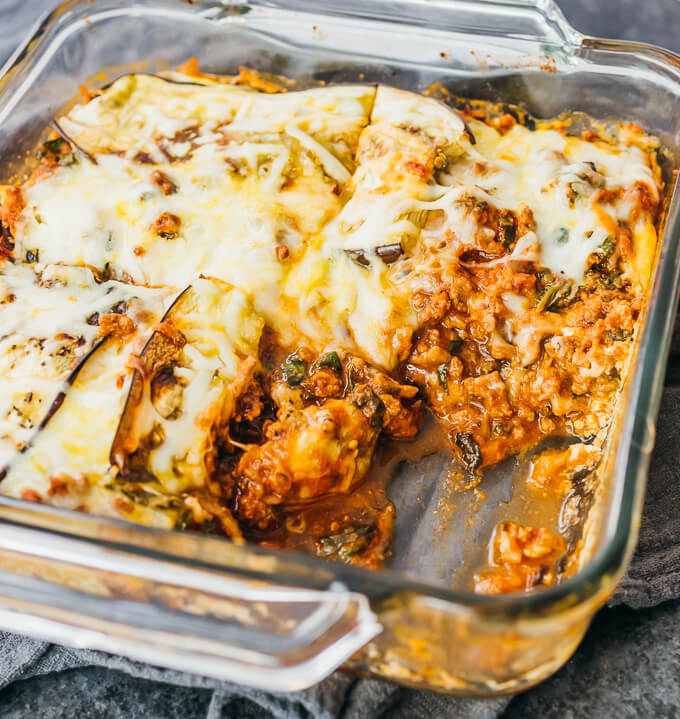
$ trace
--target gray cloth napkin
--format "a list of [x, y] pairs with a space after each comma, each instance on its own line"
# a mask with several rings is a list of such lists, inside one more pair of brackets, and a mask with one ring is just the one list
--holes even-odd
[[[0, 690], [17, 681], [65, 670], [96, 666], [122, 671], [131, 676], [179, 686], [213, 690], [207, 710], [207, 719], [219, 719], [236, 698], [253, 702], [246, 711], [242, 703], [237, 713], [227, 712], [229, 716], [270, 717], [288, 719], [309, 717], [367, 719], [382, 716], [403, 719], [410, 717], [433, 717], [465, 719], [490, 719], [503, 713], [510, 699], [470, 700], [405, 689], [379, 680], [360, 679], [338, 672], [309, 690], [286, 694], [273, 694], [189, 674], [155, 667], [97, 651], [68, 649], [23, 636], [0, 632]], [[636, 608], [648, 607], [680, 596], [680, 467], [680, 443], [676, 439], [680, 415], [680, 388], [668, 387], [664, 391], [656, 445], [649, 474], [649, 484], [638, 549], [630, 569], [610, 603]], [[582, 27], [588, 24], [594, 33], [653, 41], [673, 47], [677, 43], [680, 6], [672, 7], [672, 0], [644, 3], [634, 0], [619, 0], [619, 13], [611, 13], [595, 0], [565, 0], [560, 3], [572, 20]], [[0, 0], [0, 63], [5, 58], [41, 12], [55, 4], [55, 0]], [[670, 376], [680, 378], [680, 331], [676, 331]], [[665, 28], [664, 36], [659, 38], [657, 31]], [[671, 716], [661, 711], [660, 716]]]

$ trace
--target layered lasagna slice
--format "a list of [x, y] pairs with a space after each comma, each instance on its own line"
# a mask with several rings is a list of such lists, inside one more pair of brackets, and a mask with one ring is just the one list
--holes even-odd
[[256, 358], [263, 324], [242, 292], [218, 280], [198, 279], [179, 295], [134, 362], [129, 394], [111, 448], [111, 459], [119, 485], [176, 498], [184, 511], [176, 518], [179, 523], [201, 525], [214, 519], [228, 536], [241, 540], [241, 533], [228, 508], [232, 495], [231, 486], [221, 481], [221, 462], [227, 461], [240, 445], [232, 443], [229, 425], [245, 413], [254, 421], [261, 412], [258, 395], [247, 397], [260, 367]]

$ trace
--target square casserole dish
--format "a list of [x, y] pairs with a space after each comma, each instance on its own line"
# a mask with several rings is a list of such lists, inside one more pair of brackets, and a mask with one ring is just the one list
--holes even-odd
[[[492, 695], [522, 690], [556, 671], [574, 651], [596, 610], [612, 592], [633, 554], [678, 291], [680, 239], [679, 202], [673, 191], [674, 172], [680, 165], [680, 58], [652, 46], [595, 39], [577, 33], [550, 2], [437, 0], [327, 0], [254, 0], [234, 3], [170, 0], [68, 0], [41, 21], [0, 72], [0, 183], [21, 174], [26, 155], [36, 146], [46, 125], [77, 93], [80, 83], [102, 84], [127, 71], [159, 72], [197, 55], [205, 72], [230, 73], [242, 64], [296, 78], [335, 81], [377, 81], [415, 90], [439, 81], [456, 96], [518, 105], [540, 119], [566, 112], [583, 112], [596, 119], [630, 119], [658, 137], [665, 148], [666, 216], [649, 301], [630, 374], [617, 407], [599, 476], [598, 493], [586, 519], [577, 570], [557, 586], [527, 594], [485, 598], [454, 587], [425, 561], [417, 570], [396, 558], [387, 569], [375, 572], [253, 546], [238, 546], [214, 537], [147, 528], [0, 497], [0, 627], [74, 646], [96, 648], [161, 665], [275, 690], [297, 690], [315, 683], [339, 666], [420, 687], [461, 694]], [[479, 543], [479, 532], [457, 539]], [[447, 552], [446, 542], [433, 553]]]

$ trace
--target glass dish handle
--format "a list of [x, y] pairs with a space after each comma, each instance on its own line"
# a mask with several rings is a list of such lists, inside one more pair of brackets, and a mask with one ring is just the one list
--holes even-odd
[[68, 536], [45, 535], [34, 529], [2, 521], [0, 525], [0, 628], [76, 647], [98, 649], [179, 670], [202, 674], [272, 691], [299, 690], [319, 682], [383, 630], [364, 595], [349, 591], [341, 582], [334, 582], [324, 590], [292, 588], [260, 580], [250, 580], [181, 561], [153, 559], [122, 553], [107, 544], [84, 544]]
[[[534, 25], [533, 39], [567, 45], [577, 45], [581, 43], [583, 35], [576, 30], [566, 18], [556, 0], [504, 0], [500, 3], [496, 0], [482, 0], [481, 4], [489, 7], [495, 12], [501, 8], [508, 18], [530, 18]], [[515, 22], [510, 21], [506, 32], [512, 34], [516, 31]], [[454, 4], [458, 0], [451, 0]], [[473, 0], [473, 4], [480, 4]], [[472, 4], [465, 1], [466, 5]]]

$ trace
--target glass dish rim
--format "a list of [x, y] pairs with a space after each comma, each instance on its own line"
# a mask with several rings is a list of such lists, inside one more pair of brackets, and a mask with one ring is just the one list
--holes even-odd
[[[654, 435], [654, 421], [657, 417], [671, 337], [669, 326], [673, 321], [680, 285], [680, 264], [671, 261], [680, 254], [680, 200], [677, 181], [669, 194], [671, 201], [660, 238], [658, 264], [666, 257], [663, 271], [656, 269], [650, 296], [650, 302], [634, 373], [629, 379], [632, 404], [627, 410], [621, 433], [621, 445], [627, 449], [617, 453], [612, 480], [618, 483], [617, 511], [605, 530], [603, 543], [587, 563], [562, 583], [538, 591], [495, 596], [478, 595], [469, 590], [454, 590], [436, 582], [414, 578], [405, 572], [393, 569], [369, 570], [282, 550], [272, 550], [254, 545], [233, 548], [245, 555], [286, 559], [290, 563], [346, 583], [349, 588], [375, 597], [404, 593], [418, 594], [472, 609], [516, 615], [541, 612], [557, 605], [567, 608], [589, 599], [604, 598], [612, 591], [631, 557], [637, 535], [636, 512], [643, 498]], [[94, 537], [82, 532], [50, 529], [30, 522], [31, 516], [42, 514], [71, 520], [69, 526], [90, 521], [162, 538], [181, 535], [180, 531], [148, 527], [120, 519], [95, 516], [44, 505], [37, 508], [31, 502], [0, 496], [0, 505], [23, 515], [20, 521], [0, 516], [0, 523], [19, 523], [41, 532], [55, 533], [71, 537], [86, 545], [95, 545], [120, 551], [134, 552], [174, 563], [191, 562], [210, 570], [288, 585], [285, 576], [279, 569], [270, 574], [264, 571], [225, 566], [164, 551]], [[599, 49], [620, 53], [635, 52], [658, 64], [665, 64], [674, 71], [680, 96], [680, 55], [652, 44], [604, 39], [581, 34], [569, 24], [553, 0], [534, 3], [530, 0], [482, 0], [484, 5], [523, 8], [556, 25], [562, 38], [558, 44], [551, 38], [550, 46], [573, 56], [588, 50]], [[40, 40], [63, 21], [66, 30], [73, 21], [64, 18], [68, 10], [84, 7], [96, 12], [96, 4], [86, 0], [65, 0], [40, 17], [24, 40], [0, 68], [0, 95], [11, 86], [13, 72], [40, 55]], [[275, 0], [240, 1], [233, 6], [281, 7], [288, 3]], [[326, 0], [322, 14], [342, 14], [342, 0]], [[130, 11], [148, 9], [151, 5], [132, 1], [122, 9]], [[209, 3], [184, 0], [188, 14]], [[353, 20], [376, 19], [372, 15], [351, 13]], [[533, 34], [528, 40], [541, 43], [545, 53], [545, 38]], [[650, 337], [663, 337], [663, 341], [650, 348]], [[295, 6], [308, 5], [313, 10], [311, 0], [296, 0]], [[392, 4], [408, 6], [413, 0], [396, 0]], [[668, 297], [671, 303], [659, 302], [657, 297]], [[203, 537], [195, 533], [194, 540], [200, 543]]]

